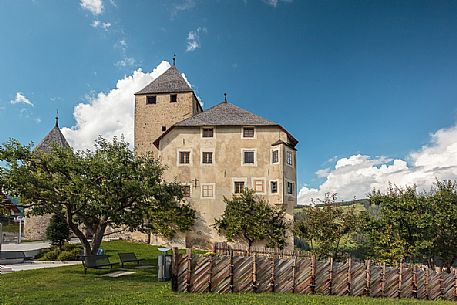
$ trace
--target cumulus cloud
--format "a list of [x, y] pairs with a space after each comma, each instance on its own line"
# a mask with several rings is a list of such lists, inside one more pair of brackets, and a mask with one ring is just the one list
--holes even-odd
[[203, 33], [207, 33], [207, 29], [204, 27], [199, 27], [194, 31], [190, 31], [188, 34], [187, 40], [186, 52], [191, 52], [196, 50], [196, 49], [201, 47], [200, 38], [200, 34]]
[[102, 0], [81, 0], [80, 3], [80, 4], [82, 8], [87, 10], [93, 14], [94, 15], [99, 15], [102, 13], [103, 9], [103, 5]]
[[263, 2], [271, 6], [276, 8], [278, 6], [279, 2], [285, 2], [289, 3], [293, 1], [294, 0], [263, 0]]
[[77, 124], [70, 128], [63, 128], [62, 131], [68, 141], [73, 148], [79, 150], [89, 149], [93, 148], [94, 140], [100, 135], [110, 140], [115, 136], [124, 135], [126, 140], [133, 147], [134, 98], [134, 93], [140, 90], [167, 70], [170, 66], [169, 62], [163, 61], [151, 72], [147, 74], [140, 69], [133, 72], [133, 74], [125, 77], [117, 81], [116, 87], [107, 93], [101, 92], [97, 94], [91, 93], [87, 95], [88, 102], [75, 106], [73, 115]]
[[15, 99], [11, 100], [10, 103], [13, 104], [25, 104], [33, 107], [35, 105], [21, 92], [16, 92], [16, 96]]
[[106, 31], [111, 27], [111, 23], [107, 22], [103, 22], [99, 20], [94, 20], [91, 25], [92, 27], [96, 28], [100, 28]]
[[436, 179], [457, 179], [457, 125], [450, 128], [441, 129], [432, 134], [429, 144], [409, 154], [405, 160], [388, 158], [383, 156], [373, 157], [359, 154], [339, 159], [333, 168], [321, 169], [315, 173], [320, 177], [326, 178], [324, 182], [317, 188], [302, 187], [298, 196], [298, 203], [307, 205], [311, 203], [312, 199], [323, 198], [326, 193], [338, 193], [338, 200], [350, 200], [354, 198], [364, 198], [374, 188], [385, 191], [389, 183], [401, 186], [416, 184], [419, 189], [429, 189]]

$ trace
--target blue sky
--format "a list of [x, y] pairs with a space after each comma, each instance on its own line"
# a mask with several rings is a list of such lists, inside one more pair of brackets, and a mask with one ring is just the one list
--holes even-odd
[[[455, 178], [457, 174], [456, 124], [457, 120], [457, 1], [270, 1], [253, 0], [201, 1], [195, 0], [153, 1], [92, 0], [70, 1], [0, 1], [0, 140], [4, 143], [10, 136], [25, 142], [38, 142], [52, 127], [56, 109], [60, 112], [61, 126], [73, 128], [73, 140], [91, 136], [99, 127], [102, 134], [116, 133], [116, 124], [130, 124], [128, 115], [104, 125], [110, 114], [96, 109], [97, 101], [105, 103], [109, 109], [120, 109], [116, 115], [122, 116], [134, 85], [139, 86], [154, 74], [149, 73], [164, 60], [170, 60], [175, 52], [177, 56], [177, 66], [186, 76], [207, 108], [223, 100], [223, 93], [227, 91], [229, 101], [285, 126], [299, 141], [297, 175], [302, 203], [329, 191], [341, 193], [343, 199], [355, 196], [363, 197], [371, 187], [384, 187], [388, 181], [400, 184], [416, 183], [425, 186], [435, 178]], [[85, 132], [83, 124], [93, 120], [92, 132]], [[116, 96], [126, 101], [123, 106], [116, 106]]]

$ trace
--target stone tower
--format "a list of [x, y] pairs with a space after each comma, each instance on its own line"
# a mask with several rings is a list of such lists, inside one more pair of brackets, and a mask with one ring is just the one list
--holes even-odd
[[192, 116], [202, 111], [202, 108], [194, 92], [178, 70], [174, 64], [165, 72], [144, 88], [135, 94], [134, 144], [136, 154], [144, 154], [148, 152], [153, 152], [154, 156], [158, 156], [157, 148], [152, 143], [172, 126], [176, 123]]
[[[27, 240], [46, 240], [46, 230], [48, 226], [50, 221], [51, 215], [35, 216], [27, 216], [28, 208], [25, 212], [26, 216], [24, 223], [24, 238]], [[66, 147], [70, 147], [63, 134], [62, 134], [58, 124], [58, 118], [56, 115], [56, 119], [55, 126], [51, 130], [36, 147], [35, 150], [41, 150], [47, 153], [51, 152], [53, 145], [56, 145]]]

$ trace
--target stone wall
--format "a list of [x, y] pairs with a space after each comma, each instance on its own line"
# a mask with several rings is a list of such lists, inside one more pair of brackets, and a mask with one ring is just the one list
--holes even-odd
[[[46, 230], [50, 222], [51, 215], [49, 214], [47, 215], [39, 216], [26, 216], [24, 222], [24, 239], [33, 241], [42, 240], [46, 240]], [[27, 210], [25, 214], [27, 215]]]

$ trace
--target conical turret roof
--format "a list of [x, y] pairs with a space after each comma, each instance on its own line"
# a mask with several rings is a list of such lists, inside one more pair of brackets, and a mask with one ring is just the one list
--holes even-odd
[[186, 92], [191, 92], [193, 91], [180, 72], [175, 66], [172, 66], [144, 88], [136, 93], [134, 95], [149, 94], [159, 93]]
[[58, 119], [56, 116], [56, 124], [51, 130], [36, 147], [35, 149], [40, 150], [47, 152], [51, 152], [53, 145], [56, 145], [64, 147], [70, 147], [70, 146], [61, 131], [58, 125]]

